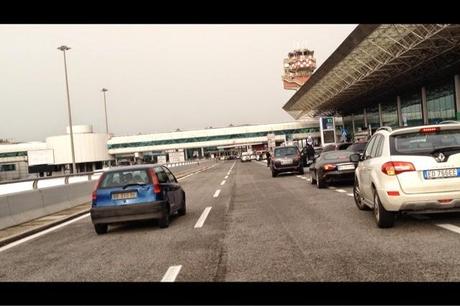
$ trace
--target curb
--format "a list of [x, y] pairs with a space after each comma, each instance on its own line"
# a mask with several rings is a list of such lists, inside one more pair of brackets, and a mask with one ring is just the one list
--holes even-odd
[[73, 214], [62, 219], [57, 220], [29, 230], [8, 237], [1, 240], [0, 241], [0, 247], [4, 246], [13, 242], [34, 234], [55, 226], [68, 221], [75, 218], [85, 214], [89, 212], [90, 210], [91, 209], [86, 209], [83, 211], [81, 211]]
[[[90, 212], [90, 209], [86, 209], [78, 212], [58, 220], [53, 221], [49, 223], [45, 224], [29, 230], [21, 232], [0, 240], [0, 247], [2, 247], [16, 241], [26, 237], [37, 233], [47, 229], [63, 223]], [[187, 173], [182, 173], [175, 177], [178, 179], [193, 174], [203, 171], [207, 170], [212, 167], [206, 167]]]

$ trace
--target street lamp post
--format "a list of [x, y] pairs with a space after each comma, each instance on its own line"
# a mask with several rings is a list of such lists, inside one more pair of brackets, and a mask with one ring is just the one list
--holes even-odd
[[104, 98], [105, 117], [106, 131], [107, 136], [109, 134], [108, 125], [107, 111], [106, 100], [106, 92], [109, 90], [105, 88], [102, 88], [102, 90]]
[[67, 73], [66, 56], [66, 52], [64, 52], [71, 49], [71, 48], [64, 45], [61, 46], [57, 49], [63, 51], [64, 58], [65, 78], [66, 82], [67, 102], [68, 109], [69, 123], [70, 134], [71, 146], [72, 160], [73, 170], [73, 174], [77, 173], [76, 172], [75, 156], [74, 149], [73, 131], [71, 115], [70, 97], [69, 92], [68, 77]]

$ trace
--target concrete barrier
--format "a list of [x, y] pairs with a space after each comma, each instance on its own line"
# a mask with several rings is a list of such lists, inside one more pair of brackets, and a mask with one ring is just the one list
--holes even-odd
[[86, 203], [91, 201], [91, 194], [97, 181], [93, 180], [65, 185], [44, 188], [28, 191], [24, 191], [16, 193], [0, 196], [0, 229], [16, 225], [22, 223], [70, 208]]
[[42, 197], [43, 209], [44, 215], [50, 214], [67, 209], [71, 207], [69, 199], [69, 188], [72, 185], [64, 185], [62, 186], [57, 186], [39, 189], [39, 191]]
[[71, 207], [73, 207], [81, 204], [84, 203], [90, 202], [92, 200], [91, 196], [96, 184], [97, 184], [97, 180], [93, 180], [95, 181], [88, 181], [79, 183], [75, 183], [71, 185], [68, 186], [73, 188], [70, 188], [68, 190], [69, 199]]
[[7, 227], [12, 226], [15, 224], [11, 216], [9, 209], [7, 196], [0, 196], [0, 228], [3, 228]]
[[43, 205], [43, 200], [41, 194], [39, 190], [33, 190], [31, 191], [26, 191], [8, 195], [7, 198], [10, 215], [14, 222], [14, 224], [18, 224], [32, 220], [43, 216], [46, 214]]

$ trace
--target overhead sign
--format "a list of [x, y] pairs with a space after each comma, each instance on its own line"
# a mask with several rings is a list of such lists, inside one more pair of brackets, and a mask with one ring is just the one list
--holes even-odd
[[52, 149], [43, 149], [41, 150], [32, 150], [27, 152], [28, 160], [28, 164], [29, 166], [40, 165], [45, 165], [54, 164], [54, 150]]
[[336, 137], [335, 124], [334, 117], [320, 117], [320, 126], [321, 142], [322, 146], [336, 142]]

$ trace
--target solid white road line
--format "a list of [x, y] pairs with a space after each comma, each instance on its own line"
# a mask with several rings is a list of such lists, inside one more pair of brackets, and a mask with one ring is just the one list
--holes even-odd
[[174, 282], [182, 267], [182, 265], [178, 265], [174, 266], [170, 266], [165, 274], [162, 279], [161, 282]]
[[88, 217], [91, 215], [88, 213], [68, 221], [55, 226], [45, 230], [32, 235], [16, 241], [4, 246], [0, 248], [0, 252], [4, 251], [13, 247], [31, 240], [44, 235], [48, 233], [56, 230], [63, 227], [80, 220], [84, 218]]
[[212, 207], [209, 206], [205, 208], [205, 209], [198, 220], [194, 227], [195, 228], [201, 228], [203, 225]]
[[220, 184], [221, 186], [225, 184], [226, 182], [226, 180], [223, 180]]
[[448, 224], [434, 224], [437, 226], [453, 232], [460, 234], [460, 227], [454, 225]]
[[354, 195], [351, 193], [347, 193], [347, 196], [349, 196], [353, 197]]
[[180, 181], [191, 176], [202, 172], [208, 170], [217, 166], [217, 164], [214, 165], [208, 168], [192, 173], [183, 177], [176, 179], [179, 181]]
[[226, 178], [224, 179], [228, 179], [228, 175], [224, 177]]
[[214, 193], [213, 197], [216, 198], [219, 196], [221, 190], [219, 189], [217, 191], [216, 189], [215, 195]]
[[346, 193], [346, 191], [342, 189], [337, 189], [334, 191], [342, 193]]

